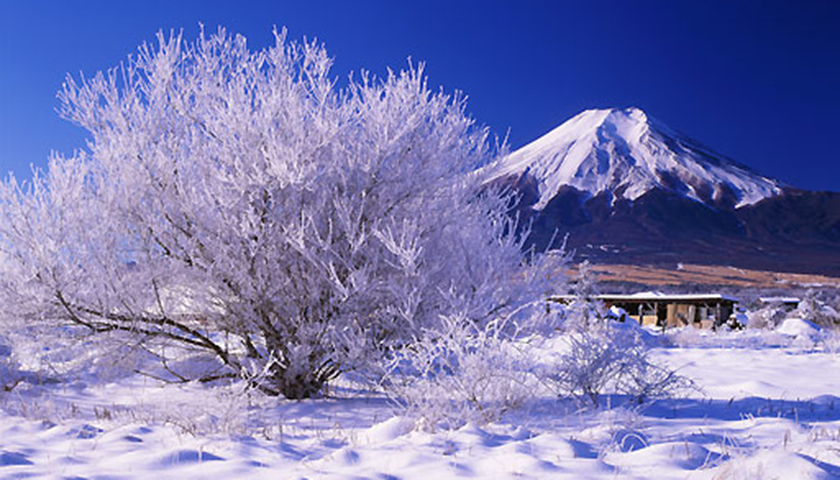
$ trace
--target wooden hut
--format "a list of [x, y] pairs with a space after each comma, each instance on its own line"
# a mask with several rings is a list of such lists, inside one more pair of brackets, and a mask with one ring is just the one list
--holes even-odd
[[[722, 294], [664, 294], [656, 292], [644, 292], [629, 295], [613, 294], [603, 294], [595, 296], [594, 299], [602, 302], [608, 308], [616, 307], [626, 312], [628, 316], [643, 325], [653, 325], [665, 327], [677, 327], [690, 325], [699, 328], [711, 328], [725, 323], [734, 312], [738, 299]], [[568, 303], [575, 298], [568, 296], [555, 296], [550, 300]]]

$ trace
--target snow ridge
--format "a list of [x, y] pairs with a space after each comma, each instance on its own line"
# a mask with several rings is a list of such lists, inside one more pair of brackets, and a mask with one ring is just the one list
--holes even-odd
[[654, 188], [672, 191], [706, 204], [742, 207], [781, 193], [781, 184], [776, 180], [759, 175], [748, 168], [709, 150], [698, 143], [677, 133], [636, 107], [624, 109], [596, 109], [584, 111], [537, 140], [510, 154], [488, 168], [488, 181], [528, 172], [537, 180], [540, 201], [533, 207], [540, 210], [554, 197], [562, 186], [568, 185], [594, 196], [604, 192], [612, 193], [615, 197], [633, 200]]

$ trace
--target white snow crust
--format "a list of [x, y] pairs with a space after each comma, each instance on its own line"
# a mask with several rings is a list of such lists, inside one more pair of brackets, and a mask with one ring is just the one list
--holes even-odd
[[822, 480], [840, 476], [840, 375], [840, 358], [836, 350], [771, 330], [711, 333], [690, 328], [672, 332], [673, 344], [653, 348], [652, 355], [695, 381], [699, 388], [687, 396], [639, 406], [608, 398], [600, 409], [580, 409], [574, 404], [548, 396], [528, 410], [487, 425], [468, 424], [456, 430], [422, 431], [379, 396], [338, 389], [333, 398], [298, 401], [285, 401], [246, 392], [237, 386], [177, 385], [161, 383], [147, 377], [128, 375], [106, 382], [91, 376], [71, 383], [52, 383], [32, 378], [0, 396], [0, 478], [66, 479], [75, 478], [144, 479], [202, 478], [207, 480], [236, 478], [335, 479], [491, 478], [496, 479], [777, 479]]
[[734, 207], [750, 205], [780, 193], [780, 182], [762, 176], [724, 157], [677, 133], [637, 108], [621, 109], [595, 109], [582, 112], [542, 137], [505, 157], [487, 168], [488, 181], [527, 172], [537, 179], [540, 199], [534, 208], [542, 209], [565, 184], [594, 196], [607, 191], [620, 198], [634, 200], [655, 187], [679, 193], [689, 198], [706, 203], [718, 200], [725, 195], [735, 195]]

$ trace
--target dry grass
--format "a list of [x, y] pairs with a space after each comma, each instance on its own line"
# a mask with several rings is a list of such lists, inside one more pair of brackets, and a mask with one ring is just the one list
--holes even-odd
[[653, 286], [678, 285], [692, 284], [697, 285], [727, 285], [741, 287], [768, 288], [791, 287], [826, 287], [840, 288], [840, 278], [821, 275], [787, 273], [752, 270], [731, 267], [683, 264], [675, 268], [613, 264], [615, 265], [592, 265], [590, 271], [596, 275], [599, 282], [629, 282]]

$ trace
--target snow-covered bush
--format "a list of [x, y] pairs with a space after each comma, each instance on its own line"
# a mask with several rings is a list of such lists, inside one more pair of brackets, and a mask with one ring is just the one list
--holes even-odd
[[0, 338], [0, 392], [11, 390], [20, 380], [19, 364], [14, 357], [11, 347], [6, 339]]
[[822, 339], [821, 346], [828, 352], [835, 355], [840, 354], [840, 330], [835, 329], [827, 331]]
[[588, 268], [583, 268], [575, 289], [575, 298], [566, 311], [566, 319], [564, 323], [566, 348], [560, 358], [554, 372], [550, 372], [547, 377], [556, 387], [560, 395], [571, 395], [583, 402], [588, 402], [597, 407], [600, 395], [608, 391], [629, 396], [639, 403], [650, 398], [668, 397], [692, 386], [691, 382], [670, 369], [656, 364], [649, 357], [649, 347], [643, 336], [643, 332], [635, 324], [615, 322], [609, 319], [606, 310], [594, 297], [592, 281], [588, 279]]
[[492, 328], [481, 328], [468, 319], [458, 316], [445, 318], [443, 329], [429, 334], [417, 342], [395, 352], [383, 385], [384, 390], [401, 409], [403, 414], [416, 419], [421, 428], [432, 430], [439, 427], [450, 429], [459, 427], [468, 422], [481, 424], [498, 420], [504, 413], [521, 406], [536, 393], [540, 386], [539, 380], [532, 370], [534, 362], [527, 344], [505, 336], [495, 335]]
[[784, 306], [772, 304], [757, 310], [747, 312], [747, 316], [748, 320], [747, 325], [749, 329], [773, 329], [786, 318], [790, 312]]
[[822, 327], [829, 328], [837, 328], [840, 324], [840, 312], [831, 305], [827, 294], [809, 290], [794, 311], [790, 313], [790, 317], [806, 319]]
[[564, 320], [561, 327], [568, 332], [584, 331], [589, 329], [591, 325], [600, 324], [609, 313], [601, 301], [596, 299], [598, 293], [597, 284], [588, 261], [579, 263], [576, 277], [571, 284], [572, 300], [562, 313]]
[[265, 392], [296, 398], [311, 397], [340, 372], [377, 363], [386, 349], [406, 345], [453, 314], [479, 325], [505, 318], [542, 286], [518, 272], [525, 263], [513, 221], [506, 215], [512, 198], [483, 186], [473, 170], [492, 159], [486, 132], [465, 114], [464, 97], [429, 90], [421, 66], [377, 80], [365, 74], [341, 90], [330, 75], [331, 61], [320, 44], [289, 42], [278, 32], [274, 46], [254, 52], [244, 38], [221, 31], [188, 44], [179, 35], [159, 37], [158, 47], [145, 45], [121, 67], [77, 81], [69, 77], [60, 95], [63, 116], [89, 131], [88, 147], [67, 158], [56, 154], [28, 185], [11, 178], [0, 187], [0, 249], [5, 252], [0, 289], [9, 313], [30, 323], [68, 324], [93, 333], [123, 331], [146, 344], [175, 343], [212, 354], [218, 364], [218, 373], [245, 377]]
[[[424, 429], [457, 428], [468, 422], [481, 424], [498, 420], [506, 412], [519, 408], [545, 388], [540, 374], [538, 353], [546, 337], [556, 333], [558, 316], [546, 310], [545, 300], [535, 300], [505, 314], [495, 314], [487, 321], [478, 322], [462, 314], [444, 316], [437, 325], [429, 328], [415, 341], [392, 350], [386, 358], [379, 381], [384, 391], [400, 409], [402, 414], [414, 419]], [[552, 252], [534, 259], [514, 283], [527, 286], [542, 284], [545, 278], [550, 278], [549, 288], [562, 288], [566, 280], [560, 268], [567, 264], [568, 258], [563, 252]]]
[[562, 395], [571, 395], [583, 402], [588, 402], [597, 407], [600, 396], [607, 392], [629, 396], [634, 402], [642, 402], [648, 399], [660, 398], [672, 396], [692, 387], [692, 382], [669, 368], [655, 363], [649, 358], [649, 349], [637, 334], [621, 329], [617, 329], [608, 322], [593, 325], [588, 329], [572, 333], [567, 336], [568, 350], [561, 356], [557, 371], [549, 377]]

